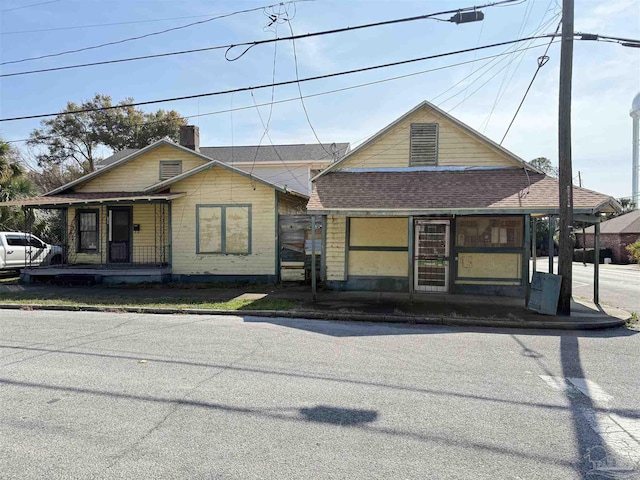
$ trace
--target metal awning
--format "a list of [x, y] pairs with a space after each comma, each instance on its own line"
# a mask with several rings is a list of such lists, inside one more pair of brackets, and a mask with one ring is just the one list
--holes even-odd
[[44, 208], [58, 208], [67, 206], [82, 205], [97, 205], [119, 203], [148, 203], [167, 202], [182, 197], [186, 193], [156, 193], [158, 194], [139, 192], [96, 192], [92, 193], [71, 193], [63, 195], [57, 195], [34, 197], [4, 202], [0, 202], [0, 206], [14, 206]]

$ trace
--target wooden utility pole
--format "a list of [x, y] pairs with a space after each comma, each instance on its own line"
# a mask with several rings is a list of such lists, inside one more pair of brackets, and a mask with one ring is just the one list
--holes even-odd
[[562, 279], [558, 308], [558, 313], [562, 315], [570, 315], [572, 291], [572, 276], [573, 242], [571, 237], [573, 220], [573, 196], [572, 173], [571, 138], [571, 98], [574, 24], [574, 0], [563, 0], [562, 17], [562, 26], [559, 91], [558, 140], [559, 176], [559, 259], [558, 272]]

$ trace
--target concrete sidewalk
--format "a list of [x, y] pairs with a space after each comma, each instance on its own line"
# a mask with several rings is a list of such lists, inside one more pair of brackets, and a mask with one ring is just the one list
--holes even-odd
[[[231, 286], [225, 288], [202, 285], [171, 285], [68, 287], [45, 285], [18, 285], [0, 285], [0, 308], [65, 309], [73, 310], [110, 311], [114, 310], [153, 313], [185, 313], [344, 320], [402, 322], [473, 326], [532, 328], [589, 329], [606, 328], [623, 325], [632, 315], [628, 312], [603, 305], [597, 306], [588, 300], [577, 298], [572, 302], [572, 313], [570, 317], [541, 315], [526, 309], [523, 299], [489, 296], [426, 294], [413, 294], [413, 301], [404, 293], [354, 292], [319, 291], [314, 303], [308, 285], [261, 285]], [[252, 310], [250, 304], [239, 310], [213, 310], [197, 308], [197, 302], [225, 302], [242, 296], [243, 298], [288, 300], [296, 304], [292, 310]], [[66, 307], [55, 305], [55, 299], [73, 300], [77, 298], [84, 305], [88, 296], [102, 299], [94, 305]], [[29, 294], [34, 300], [27, 305], [14, 305], [2, 301], [11, 299], [12, 294]], [[194, 308], [172, 308], [171, 303], [194, 303]], [[37, 299], [45, 299], [54, 305], [39, 306]], [[151, 303], [167, 303], [166, 307], [144, 307]], [[122, 307], [125, 302], [134, 306]]]

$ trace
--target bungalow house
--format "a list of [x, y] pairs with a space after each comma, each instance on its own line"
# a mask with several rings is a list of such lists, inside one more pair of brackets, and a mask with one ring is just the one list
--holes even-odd
[[[309, 169], [336, 159], [349, 145], [304, 146], [248, 147], [208, 149], [204, 154], [199, 147], [197, 127], [185, 127], [181, 140], [182, 146], [164, 138], [142, 149], [121, 152], [111, 157], [95, 171], [39, 197], [4, 203], [30, 208], [63, 210], [65, 226], [64, 258], [58, 259], [62, 265], [23, 269], [22, 276], [25, 281], [61, 275], [94, 276], [97, 281], [110, 282], [161, 281], [235, 281], [274, 282], [279, 279], [279, 257], [278, 220], [280, 215], [304, 212], [308, 196]], [[288, 181], [282, 170], [296, 168], [296, 162], [303, 166], [303, 180], [294, 184], [300, 190], [257, 175], [257, 171]], [[280, 172], [275, 171], [275, 161], [279, 158]], [[238, 159], [238, 164], [226, 163], [229, 158]], [[327, 157], [326, 149], [333, 154]]]
[[[627, 246], [640, 239], [640, 210], [633, 211], [608, 220], [601, 223], [600, 228], [600, 248], [609, 248], [612, 253], [612, 262], [618, 264], [626, 264], [630, 263], [630, 256], [626, 249]], [[576, 233], [578, 244], [587, 248], [594, 248], [595, 240], [595, 228], [592, 226], [585, 229], [583, 234], [583, 230], [577, 230]]]
[[[558, 181], [537, 170], [512, 153], [425, 100], [313, 178], [313, 191], [307, 206], [308, 213], [315, 216], [326, 226], [321, 268], [327, 286], [332, 289], [508, 295], [525, 297], [529, 278], [530, 218], [558, 215]], [[581, 188], [573, 187], [573, 207], [576, 218], [597, 223], [601, 213], [620, 211], [620, 206], [612, 197]]]

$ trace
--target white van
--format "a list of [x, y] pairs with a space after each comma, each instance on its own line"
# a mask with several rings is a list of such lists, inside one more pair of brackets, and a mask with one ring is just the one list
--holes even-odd
[[62, 248], [58, 246], [48, 245], [33, 235], [19, 232], [0, 232], [0, 271], [5, 270], [16, 270], [30, 266], [37, 266], [45, 264], [58, 264], [62, 262]]

